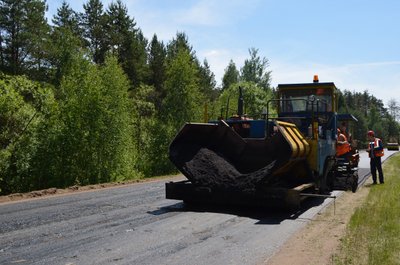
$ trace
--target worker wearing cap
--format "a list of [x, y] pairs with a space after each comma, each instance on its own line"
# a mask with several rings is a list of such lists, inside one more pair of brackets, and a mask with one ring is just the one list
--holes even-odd
[[369, 144], [367, 151], [369, 154], [370, 160], [370, 164], [371, 172], [374, 184], [377, 184], [377, 181], [376, 170], [378, 170], [379, 176], [379, 181], [382, 185], [384, 183], [384, 179], [381, 162], [381, 158], [384, 154], [383, 145], [381, 139], [377, 138], [374, 133], [373, 131], [368, 131], [367, 136], [368, 136]]

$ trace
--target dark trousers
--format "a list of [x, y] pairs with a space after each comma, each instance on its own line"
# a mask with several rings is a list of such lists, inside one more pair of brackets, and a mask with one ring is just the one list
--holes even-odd
[[377, 177], [376, 170], [378, 170], [379, 176], [379, 181], [380, 183], [384, 183], [384, 178], [383, 174], [381, 161], [381, 157], [374, 157], [370, 159], [370, 165], [373, 182], [376, 183], [377, 181]]

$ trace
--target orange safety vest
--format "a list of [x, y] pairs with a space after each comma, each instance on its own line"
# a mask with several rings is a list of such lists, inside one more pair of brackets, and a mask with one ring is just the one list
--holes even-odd
[[[371, 150], [373, 150], [374, 154], [374, 157], [380, 157], [384, 156], [384, 152], [383, 148], [382, 150], [375, 150], [375, 147], [378, 146], [379, 146], [379, 141], [382, 141], [378, 138], [375, 138], [375, 141], [369, 143]], [[371, 157], [371, 152], [369, 152], [369, 157]]]
[[[337, 144], [336, 149], [336, 156], [340, 156], [345, 154], [349, 152], [350, 152], [351, 148], [349, 143], [345, 143], [346, 144]], [[341, 137], [342, 138], [341, 141], [345, 141], [347, 142], [347, 137], [341, 131], [338, 135], [338, 141]]]

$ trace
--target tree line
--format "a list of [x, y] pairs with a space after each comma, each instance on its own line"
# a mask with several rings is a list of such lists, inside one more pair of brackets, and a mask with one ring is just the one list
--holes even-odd
[[250, 48], [248, 57], [239, 70], [231, 60], [225, 71], [221, 87], [217, 87], [215, 77], [206, 59], [200, 61], [184, 32], [178, 32], [174, 38], [166, 43], [159, 40], [155, 34], [149, 41], [129, 14], [125, 4], [118, 0], [105, 7], [100, 0], [88, 0], [83, 6], [83, 12], [76, 12], [64, 0], [49, 24], [45, 16], [48, 7], [44, 0], [0, 0], [0, 193], [22, 192], [50, 187], [65, 187], [78, 184], [82, 185], [175, 173], [176, 169], [169, 161], [167, 152], [170, 141], [186, 121], [196, 121], [234, 114], [236, 109], [234, 96], [227, 107], [226, 99], [237, 92], [238, 86], [245, 87], [248, 100], [245, 110], [255, 116], [262, 113], [262, 101], [272, 97], [268, 59], [261, 56], [256, 48]]
[[372, 95], [366, 90], [362, 92], [357, 92], [344, 89], [343, 91], [339, 91], [339, 113], [349, 113], [354, 115], [358, 121], [354, 127], [354, 139], [358, 139], [360, 143], [359, 148], [365, 148], [367, 144], [366, 134], [368, 130], [373, 130], [377, 136], [385, 142], [399, 142], [400, 138], [400, 127], [398, 121], [400, 112], [400, 105], [396, 99], [390, 99], [386, 107], [381, 99], [379, 99]]

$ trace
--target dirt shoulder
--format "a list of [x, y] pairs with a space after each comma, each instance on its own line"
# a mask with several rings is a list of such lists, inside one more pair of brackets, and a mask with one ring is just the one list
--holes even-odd
[[302, 265], [310, 265], [333, 264], [333, 256], [337, 253], [341, 238], [345, 235], [347, 225], [356, 208], [364, 202], [369, 192], [369, 188], [372, 180], [368, 179], [365, 185], [359, 189], [356, 193], [349, 192], [345, 192], [330, 205], [314, 219], [310, 221], [306, 227], [293, 235], [280, 249], [273, 257], [265, 261], [264, 264], [273, 265], [291, 264]]
[[165, 176], [150, 178], [139, 179], [127, 181], [110, 183], [105, 183], [92, 185], [82, 186], [74, 186], [64, 189], [52, 188], [24, 193], [16, 193], [4, 196], [0, 196], [0, 203], [6, 203], [19, 201], [24, 200], [30, 200], [34, 199], [47, 197], [52, 196], [59, 196], [64, 195], [81, 192], [86, 192], [98, 190], [102, 189], [119, 187], [129, 185], [137, 185], [143, 183], [147, 183], [159, 181], [177, 181], [185, 178], [181, 175], [169, 175]]

